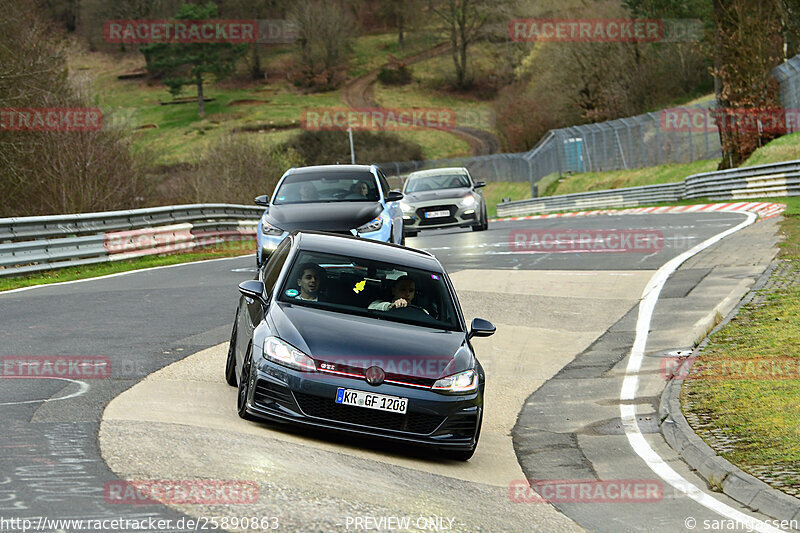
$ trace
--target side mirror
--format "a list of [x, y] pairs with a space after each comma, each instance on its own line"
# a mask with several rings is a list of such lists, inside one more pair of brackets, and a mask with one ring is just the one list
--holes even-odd
[[486, 182], [484, 181], [477, 181], [476, 183], [475, 181], [474, 187], [475, 189], [484, 187], [486, 186]]
[[404, 196], [403, 193], [397, 190], [392, 190], [387, 194], [386, 199], [387, 202], [391, 202], [398, 201], [402, 200]]
[[265, 287], [263, 282], [256, 280], [248, 280], [239, 284], [239, 290], [241, 294], [250, 299], [259, 301], [262, 305], [266, 306], [268, 302], [264, 294], [264, 289]]
[[480, 318], [474, 318], [471, 324], [469, 333], [467, 338], [478, 337], [487, 337], [492, 335], [496, 332], [496, 327], [490, 322], [484, 319]]
[[255, 204], [260, 205], [258, 206], [268, 207], [269, 205], [269, 195], [260, 195], [254, 199]]

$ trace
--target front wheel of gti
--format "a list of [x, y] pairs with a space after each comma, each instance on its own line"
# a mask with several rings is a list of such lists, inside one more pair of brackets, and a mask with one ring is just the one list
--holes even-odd
[[246, 420], [253, 420], [253, 417], [247, 412], [246, 407], [247, 398], [249, 394], [251, 364], [252, 354], [252, 344], [248, 350], [242, 366], [242, 370], [239, 379], [238, 386], [237, 409], [239, 417]]
[[[235, 358], [235, 347], [237, 328], [236, 321], [234, 324], [232, 331], [226, 363], [225, 372], [225, 378], [227, 383], [231, 386], [237, 386], [237, 382], [235, 372], [236, 371], [235, 367], [236, 363]], [[238, 309], [237, 311], [237, 317], [238, 315]]]

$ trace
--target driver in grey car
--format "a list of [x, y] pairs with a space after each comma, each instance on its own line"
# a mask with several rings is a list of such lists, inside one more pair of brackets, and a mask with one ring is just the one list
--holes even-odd
[[378, 300], [373, 301], [368, 307], [368, 309], [385, 311], [397, 308], [405, 307], [411, 303], [415, 294], [415, 282], [410, 276], [405, 275], [396, 279], [393, 284], [391, 289], [392, 301]]

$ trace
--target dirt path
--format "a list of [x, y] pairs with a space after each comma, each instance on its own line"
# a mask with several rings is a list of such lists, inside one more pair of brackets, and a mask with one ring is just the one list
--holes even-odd
[[[354, 108], [366, 107], [371, 108], [381, 107], [374, 97], [374, 88], [380, 68], [366, 74], [347, 83], [343, 90], [343, 98], [347, 105]], [[500, 150], [500, 143], [498, 138], [490, 132], [463, 126], [457, 126], [448, 131], [469, 143], [472, 155], [486, 155], [496, 153]], [[407, 65], [413, 64], [448, 52], [450, 48], [446, 42], [432, 48], [400, 60]]]

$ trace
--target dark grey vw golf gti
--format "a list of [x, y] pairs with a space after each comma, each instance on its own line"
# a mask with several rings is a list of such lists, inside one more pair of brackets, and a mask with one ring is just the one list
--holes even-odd
[[353, 433], [436, 447], [451, 459], [468, 460], [474, 453], [481, 429], [485, 376], [469, 340], [474, 336], [489, 336], [496, 330], [492, 324], [476, 317], [468, 329], [450, 280], [438, 260], [426, 252], [365, 239], [321, 233], [293, 232], [280, 244], [254, 280], [243, 281], [225, 372], [227, 383], [238, 388], [239, 416], [334, 429]]

